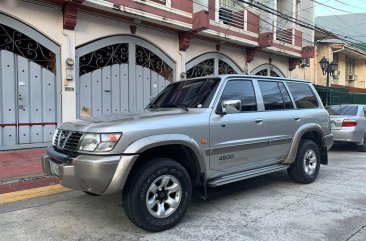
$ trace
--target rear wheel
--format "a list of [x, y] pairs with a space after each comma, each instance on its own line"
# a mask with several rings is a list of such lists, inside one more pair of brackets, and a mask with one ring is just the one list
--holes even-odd
[[295, 162], [292, 164], [288, 170], [289, 175], [293, 181], [304, 184], [312, 183], [316, 179], [319, 172], [320, 166], [320, 156], [319, 149], [316, 143], [311, 140], [305, 139], [300, 141], [296, 158]]
[[191, 201], [192, 189], [189, 175], [183, 166], [173, 160], [164, 158], [154, 160], [143, 166], [135, 173], [133, 178], [128, 183], [123, 195], [123, 206], [127, 216], [134, 224], [148, 231], [162, 231], [171, 228], [180, 222], [184, 215]]
[[363, 139], [363, 143], [359, 145], [357, 145], [357, 147], [358, 151], [362, 152], [366, 152], [366, 132]]

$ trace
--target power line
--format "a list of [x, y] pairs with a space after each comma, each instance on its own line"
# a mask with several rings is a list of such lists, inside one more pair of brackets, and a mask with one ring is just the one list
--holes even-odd
[[341, 4], [355, 8], [363, 10], [366, 10], [366, 9], [362, 8], [358, 7], [360, 6], [356, 6], [346, 3], [345, 3], [339, 0], [333, 0]]
[[323, 3], [321, 3], [315, 0], [310, 0], [318, 4], [326, 7], [331, 8], [335, 10], [347, 13], [349, 13], [349, 14], [353, 12], [346, 11], [338, 8], [337, 8], [327, 5]]
[[[268, 9], [268, 11], [264, 10], [263, 8], [259, 7], [253, 3], [242, 0], [238, 0], [240, 1], [248, 4], [249, 5], [256, 7], [267, 12], [285, 19], [294, 23], [302, 27], [312, 30], [317, 31], [328, 34], [329, 32], [322, 27], [313, 25], [301, 20], [296, 19], [291, 16], [287, 15], [276, 10], [265, 5], [258, 3], [259, 4]], [[359, 41], [348, 36], [344, 36], [340, 37], [338, 36], [341, 34], [335, 33], [339, 39], [345, 42], [348, 42], [352, 44], [356, 44], [355, 42], [351, 42], [349, 39], [353, 40], [354, 41]], [[312, 0], [310, 1], [314, 1], [316, 0]]]
[[[282, 13], [277, 11], [274, 9], [267, 6], [263, 6], [268, 9], [265, 9], [251, 2], [249, 2], [242, 0], [237, 0], [239, 1], [246, 4], [259, 9], [263, 11], [279, 17], [283, 18], [296, 24], [300, 26], [311, 30], [320, 32], [327, 35], [332, 35], [332, 33], [331, 33], [324, 28], [319, 26], [315, 26], [314, 24], [311, 24], [301, 20], [296, 19], [291, 16]], [[348, 36], [342, 36], [337, 33], [333, 33], [339, 35], [334, 37], [339, 39], [346, 43], [353, 44], [358, 44], [362, 42], [352, 42], [351, 40], [355, 41], [359, 41], [354, 39], [353, 39]], [[195, 0], [189, 0], [197, 4], [208, 8], [214, 11], [219, 12], [219, 11], [214, 8], [202, 3], [194, 1]], [[313, 44], [313, 42], [302, 38], [295, 35], [291, 34], [291, 36], [302, 39], [304, 41]], [[270, 25], [273, 25], [267, 21], [262, 17], [264, 16], [260, 16], [260, 20], [264, 21]], [[272, 31], [272, 29], [266, 28], [263, 29], [267, 30]], [[250, 22], [249, 22], [245, 22], [252, 25], [254, 24]], [[311, 35], [306, 35], [309, 36]]]

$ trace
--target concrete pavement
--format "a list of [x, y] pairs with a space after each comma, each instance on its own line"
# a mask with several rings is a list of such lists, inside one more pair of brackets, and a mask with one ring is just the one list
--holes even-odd
[[283, 171], [210, 190], [210, 197], [209, 201], [203, 201], [195, 197], [187, 214], [181, 223], [173, 229], [159, 233], [149, 233], [138, 228], [129, 222], [122, 209], [120, 195], [100, 197], [92, 197], [80, 192], [74, 191], [2, 205], [0, 205], [0, 240], [231, 240], [307, 240], [345, 240], [366, 240], [366, 154], [357, 152], [353, 147], [341, 147], [330, 152], [330, 161], [328, 166], [321, 166], [319, 177], [315, 183], [307, 185], [294, 184]]

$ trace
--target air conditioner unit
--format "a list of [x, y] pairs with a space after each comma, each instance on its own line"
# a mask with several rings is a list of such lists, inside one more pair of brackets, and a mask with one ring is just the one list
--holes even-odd
[[348, 75], [348, 79], [346, 80], [350, 81], [354, 81], [357, 80], [357, 75], [351, 74], [352, 75]]
[[308, 58], [304, 58], [306, 59], [301, 59], [300, 66], [301, 67], [310, 67], [310, 59]]
[[232, 15], [232, 10], [230, 9], [221, 7], [219, 10], [219, 20], [220, 20], [225, 24], [230, 24], [232, 23], [233, 13]]
[[335, 71], [333, 75], [333, 79], [339, 79], [340, 75], [340, 71]]

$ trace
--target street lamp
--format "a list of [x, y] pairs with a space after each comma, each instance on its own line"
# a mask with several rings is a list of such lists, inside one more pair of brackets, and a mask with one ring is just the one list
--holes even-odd
[[320, 66], [322, 70], [323, 75], [327, 75], [325, 99], [325, 104], [326, 106], [329, 105], [329, 76], [334, 76], [334, 73], [337, 67], [337, 63], [333, 60], [330, 64], [329, 61], [327, 58], [323, 57], [319, 62]]

